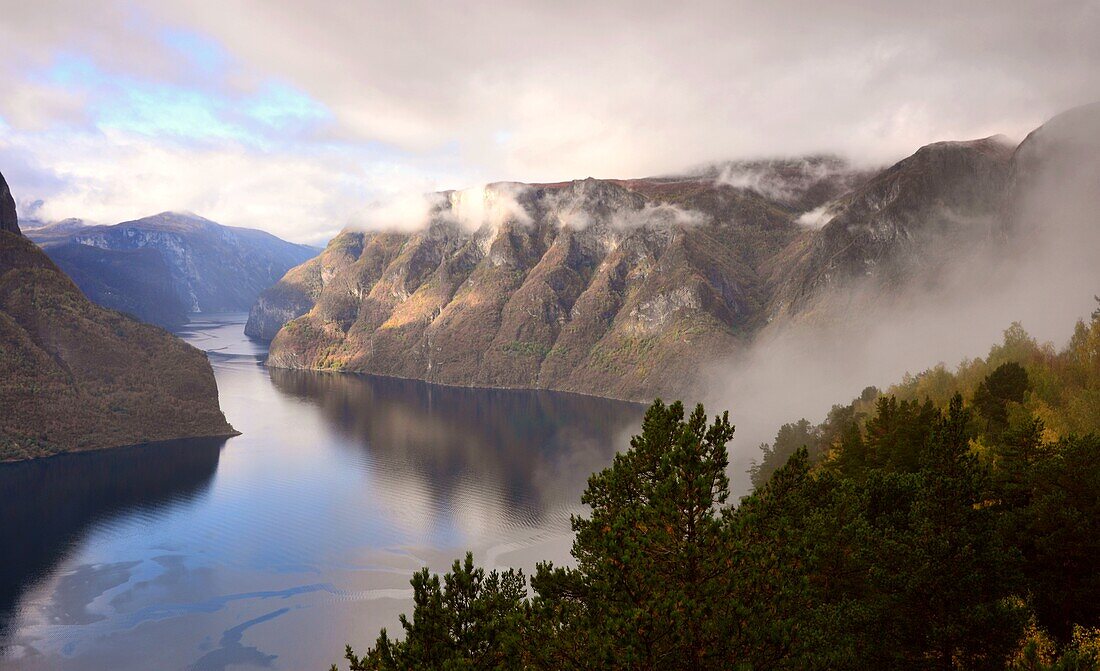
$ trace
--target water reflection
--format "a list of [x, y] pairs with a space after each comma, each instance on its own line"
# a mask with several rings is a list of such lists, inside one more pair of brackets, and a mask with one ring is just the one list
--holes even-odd
[[[148, 514], [176, 504], [183, 504], [200, 495], [208, 487], [217, 468], [220, 452], [225, 442], [225, 438], [174, 441], [153, 445], [77, 454], [0, 466], [0, 489], [4, 504], [0, 508], [0, 538], [3, 544], [3, 560], [0, 564], [0, 639], [6, 634], [15, 607], [23, 593], [60, 563], [70, 549], [77, 546], [91, 527], [122, 514]], [[80, 604], [73, 604], [66, 612], [81, 612]]]
[[341, 449], [355, 451], [388, 470], [384, 482], [399, 486], [398, 497], [420, 490], [432, 499], [428, 504], [433, 511], [489, 503], [506, 517], [506, 524], [536, 525], [557, 508], [576, 506], [588, 474], [607, 465], [617, 448], [622, 448], [629, 434], [639, 423], [643, 410], [639, 405], [583, 396], [539, 391], [488, 390], [434, 386], [411, 380], [274, 369], [269, 372], [275, 388], [281, 393], [318, 406], [330, 427], [342, 434]]
[[242, 435], [223, 441], [190, 441], [77, 455], [0, 467], [0, 610], [7, 621], [0, 630], [0, 667], [21, 671], [174, 668], [218, 669], [268, 665], [279, 668], [327, 668], [348, 642], [369, 642], [380, 627], [397, 627], [397, 614], [409, 610], [409, 575], [424, 564], [439, 572], [469, 548], [484, 565], [532, 568], [538, 559], [569, 560], [569, 514], [576, 511], [588, 474], [606, 466], [639, 424], [642, 406], [561, 393], [447, 388], [398, 379], [266, 369], [261, 364], [263, 347], [243, 337], [244, 315], [206, 315], [180, 334], [208, 352], [217, 380], [222, 409]]

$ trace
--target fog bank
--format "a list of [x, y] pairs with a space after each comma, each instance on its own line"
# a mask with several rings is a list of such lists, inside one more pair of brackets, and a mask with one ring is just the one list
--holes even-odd
[[745, 470], [759, 455], [758, 444], [773, 440], [779, 425], [805, 417], [819, 423], [833, 404], [847, 403], [870, 384], [883, 388], [900, 381], [906, 372], [917, 373], [941, 363], [952, 369], [966, 358], [983, 357], [1013, 322], [1020, 322], [1034, 338], [1064, 346], [1077, 320], [1087, 318], [1095, 306], [1093, 298], [1100, 288], [1100, 104], [1062, 114], [1029, 137], [1015, 153], [1013, 178], [994, 234], [959, 252], [946, 273], [909, 284], [902, 292], [884, 292], [870, 280], [829, 288], [819, 310], [768, 326], [747, 351], [720, 363], [709, 376], [705, 399], [711, 411], [728, 408], [738, 431], [730, 449], [734, 491], [744, 493], [749, 485]]

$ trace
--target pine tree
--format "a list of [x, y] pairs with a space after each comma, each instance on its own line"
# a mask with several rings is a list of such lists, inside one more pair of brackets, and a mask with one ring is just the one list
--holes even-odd
[[1100, 545], [1100, 434], [1066, 438], [1045, 449], [1030, 471], [1028, 506], [1018, 514], [1019, 523], [1014, 541], [1023, 549], [1024, 570], [1031, 601], [1039, 623], [1061, 643], [1068, 642], [1076, 625], [1091, 628], [1100, 627], [1100, 573], [1097, 569]]
[[[573, 640], [591, 645], [584, 658], [617, 668], [652, 669], [728, 668], [729, 636], [725, 633], [723, 612], [729, 608], [730, 565], [720, 561], [726, 541], [719, 509], [728, 496], [726, 444], [734, 433], [727, 416], [717, 417], [709, 427], [701, 405], [685, 420], [681, 403], [666, 406], [657, 400], [645, 414], [641, 434], [632, 438], [630, 450], [615, 457], [612, 467], [592, 476], [581, 501], [592, 508], [590, 517], [574, 517], [576, 569], [564, 570], [542, 565], [532, 583], [543, 600], [569, 595], [584, 605], [573, 609], [582, 616], [571, 625]], [[569, 608], [542, 603], [537, 608]]]
[[374, 647], [359, 658], [349, 645], [344, 653], [352, 671], [381, 671], [451, 669], [501, 670], [519, 668], [522, 648], [523, 603], [526, 596], [526, 582], [521, 572], [512, 570], [487, 574], [482, 568], [474, 568], [472, 554], [468, 553], [463, 562], [456, 560], [442, 581], [425, 568], [415, 574], [411, 580], [414, 606], [412, 620], [402, 614], [400, 620], [405, 636], [400, 642], [391, 639], [383, 628]]
[[893, 659], [880, 660], [893, 668], [934, 669], [1000, 669], [1020, 636], [1024, 622], [1023, 612], [1007, 600], [1016, 584], [1012, 549], [1001, 544], [992, 510], [982, 505], [986, 471], [970, 451], [971, 417], [956, 394], [946, 415], [937, 422], [925, 449], [921, 453], [921, 470], [911, 476], [915, 490], [904, 520], [885, 535], [871, 576], [876, 590], [882, 597], [883, 631], [888, 633], [888, 642], [879, 652]]
[[973, 403], [978, 412], [987, 423], [987, 431], [996, 436], [1008, 426], [1008, 406], [1009, 402], [1022, 403], [1029, 386], [1027, 371], [1017, 362], [1009, 362], [999, 366], [980, 383], [974, 394]]

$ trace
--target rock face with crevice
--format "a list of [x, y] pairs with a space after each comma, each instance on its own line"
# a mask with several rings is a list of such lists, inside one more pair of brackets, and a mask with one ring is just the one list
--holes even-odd
[[887, 294], [910, 281], [934, 282], [956, 258], [956, 254], [972, 251], [973, 246], [996, 238], [1003, 233], [1002, 210], [1012, 170], [1013, 146], [1000, 136], [967, 142], [939, 142], [925, 147], [828, 204], [829, 218], [822, 228], [805, 233], [771, 262], [769, 319], [781, 319], [821, 307], [817, 303], [832, 289], [849, 286], [856, 280], [866, 280], [873, 290]]
[[[204, 353], [164, 331], [91, 303], [77, 287], [33, 242], [19, 234], [17, 222], [4, 218], [0, 238], [0, 461], [39, 457], [64, 452], [94, 449], [188, 437], [234, 435], [234, 431], [220, 411], [214, 374]], [[9, 196], [7, 185], [0, 175], [0, 194]]]

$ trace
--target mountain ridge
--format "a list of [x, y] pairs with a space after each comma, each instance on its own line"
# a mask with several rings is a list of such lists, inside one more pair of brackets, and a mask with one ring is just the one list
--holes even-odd
[[[869, 172], [829, 158], [719, 164], [690, 175], [624, 180], [587, 179], [545, 184], [496, 183], [479, 190], [437, 193], [427, 226], [413, 232], [344, 230], [318, 257], [294, 269], [261, 296], [249, 315], [249, 335], [272, 339], [268, 365], [389, 375], [463, 386], [545, 388], [632, 400], [695, 395], [699, 369], [745, 350], [760, 333], [811, 319], [844, 320], [854, 288], [887, 298], [909, 287], [940, 288], [953, 266], [980, 249], [994, 250], [1013, 234], [1008, 210], [1016, 193], [1019, 151], [999, 135], [975, 140], [931, 143], [889, 167]], [[470, 223], [463, 216], [472, 198], [481, 217]]]
[[[785, 211], [748, 190], [701, 179], [657, 180], [589, 180], [530, 186], [515, 198], [532, 220], [528, 223], [505, 220], [494, 230], [465, 230], [444, 216], [418, 234], [342, 232], [319, 257], [288, 273], [287, 279], [262, 295], [248, 322], [250, 335], [271, 335], [261, 330], [309, 308], [318, 317], [317, 326], [295, 321], [275, 337], [269, 362], [272, 366], [335, 368], [464, 385], [518, 387], [535, 386], [630, 399], [647, 396], [654, 380], [664, 386], [699, 363], [697, 352], [740, 347], [760, 302], [758, 268], [762, 256], [741, 242], [749, 238], [791, 240], [800, 230]], [[734, 230], [714, 218], [726, 211], [748, 222]], [[599, 389], [575, 373], [580, 368], [598, 371]], [[512, 188], [494, 185], [486, 188], [491, 199]], [[656, 347], [663, 355], [648, 365], [643, 359]], [[686, 285], [673, 287], [673, 274]], [[347, 291], [331, 289], [344, 281]]]

